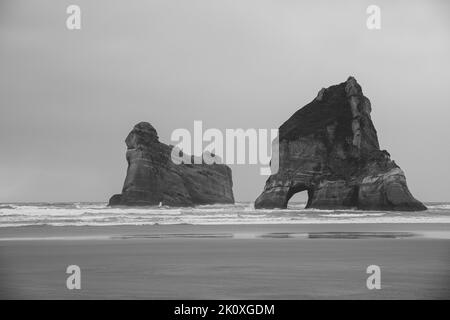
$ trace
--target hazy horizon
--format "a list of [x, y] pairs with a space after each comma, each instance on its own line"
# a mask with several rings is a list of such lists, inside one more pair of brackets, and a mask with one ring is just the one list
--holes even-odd
[[[450, 201], [447, 184], [450, 179], [450, 150], [447, 145], [450, 136], [448, 87], [450, 82], [450, 1], [348, 1], [345, 5], [329, 0], [306, 4], [293, 1], [248, 0], [244, 1], [194, 0], [187, 2], [172, 0], [134, 1], [57, 1], [5, 0], [0, 3], [0, 146], [1, 150], [0, 181], [0, 202], [61, 202], [108, 201], [109, 197], [121, 191], [127, 168], [125, 138], [136, 122], [147, 121], [155, 127], [162, 142], [169, 144], [172, 131], [178, 128], [192, 129], [194, 120], [202, 120], [205, 128], [277, 128], [297, 110], [311, 101], [320, 89], [345, 81], [350, 75], [355, 77], [372, 104], [372, 119], [377, 130], [380, 145], [405, 172], [410, 192], [422, 202]], [[235, 201], [254, 201], [261, 191], [267, 178], [259, 175], [259, 166], [232, 166]], [[80, 5], [82, 12], [82, 29], [77, 31], [66, 30], [66, 7], [71, 4]], [[381, 30], [368, 30], [366, 8], [373, 3], [381, 7]]]

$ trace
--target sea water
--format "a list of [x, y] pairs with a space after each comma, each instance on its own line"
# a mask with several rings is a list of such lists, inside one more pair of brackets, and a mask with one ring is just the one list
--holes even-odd
[[126, 225], [158, 225], [183, 224], [206, 225], [247, 224], [309, 224], [332, 223], [450, 223], [450, 203], [426, 203], [428, 210], [419, 212], [371, 211], [349, 210], [327, 210], [305, 209], [305, 203], [294, 203], [289, 205], [287, 209], [255, 210], [252, 203], [241, 202], [233, 205], [207, 205], [190, 208], [164, 207], [108, 207], [106, 203], [0, 203], [0, 227], [39, 226], [103, 226]]

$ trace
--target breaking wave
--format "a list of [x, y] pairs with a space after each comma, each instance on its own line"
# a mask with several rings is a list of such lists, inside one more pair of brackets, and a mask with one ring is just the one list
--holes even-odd
[[450, 203], [429, 203], [427, 211], [419, 212], [394, 212], [378, 211], [305, 209], [305, 203], [291, 203], [287, 209], [255, 210], [252, 203], [238, 203], [234, 205], [205, 205], [192, 208], [156, 207], [108, 207], [106, 203], [78, 203], [14, 203], [0, 204], [0, 227], [37, 226], [100, 226], [125, 225], [153, 225], [176, 224], [192, 224], [196, 225], [215, 224], [310, 224], [337, 223], [450, 223]]

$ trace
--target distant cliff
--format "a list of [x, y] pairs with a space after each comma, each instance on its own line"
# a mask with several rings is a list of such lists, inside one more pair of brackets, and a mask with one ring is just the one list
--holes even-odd
[[127, 174], [121, 194], [117, 194], [111, 197], [109, 204], [113, 206], [118, 205], [136, 206], [155, 205], [161, 204], [172, 206], [188, 206], [219, 203], [226, 204], [235, 202], [232, 189], [232, 172], [228, 166], [216, 164], [211, 165], [203, 164], [174, 164], [171, 159], [171, 152], [173, 147], [160, 142], [156, 131], [149, 123], [141, 122], [135, 126], [126, 139], [127, 150], [126, 157], [128, 164]]
[[426, 210], [425, 206], [413, 197], [407, 187], [405, 175], [398, 165], [391, 159], [388, 152], [380, 149], [376, 130], [371, 119], [371, 105], [369, 99], [363, 95], [361, 87], [354, 78], [350, 77], [346, 82], [320, 90], [316, 98], [293, 115], [279, 128], [280, 169], [277, 174], [270, 176], [261, 195], [256, 199], [255, 208], [286, 208], [289, 200], [295, 193], [306, 190], [308, 194], [307, 208], [332, 209], [355, 208], [366, 210]]

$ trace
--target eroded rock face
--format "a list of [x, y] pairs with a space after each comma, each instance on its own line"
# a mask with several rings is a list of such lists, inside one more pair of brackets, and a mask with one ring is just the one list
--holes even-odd
[[307, 208], [330, 209], [356, 208], [366, 210], [426, 210], [426, 207], [412, 196], [408, 189], [403, 171], [391, 160], [388, 151], [380, 150], [376, 130], [371, 119], [371, 105], [369, 99], [363, 95], [361, 88], [354, 78], [350, 77], [346, 82], [320, 90], [316, 98], [298, 111], [279, 128], [279, 136], [280, 168], [277, 174], [270, 176], [262, 193], [255, 202], [255, 208], [286, 208], [289, 200], [295, 193], [306, 190], [308, 194]]
[[171, 157], [172, 147], [160, 142], [156, 131], [149, 123], [141, 122], [134, 127], [125, 140], [127, 147], [126, 157], [128, 164], [127, 174], [121, 194], [112, 195], [109, 205], [146, 206], [158, 205], [179, 206], [189, 206], [205, 204], [225, 204], [234, 203], [232, 188], [232, 171], [227, 165], [211, 164], [173, 164]]

